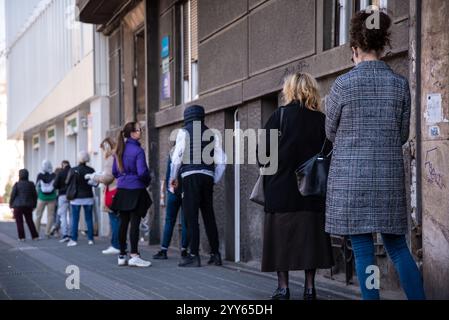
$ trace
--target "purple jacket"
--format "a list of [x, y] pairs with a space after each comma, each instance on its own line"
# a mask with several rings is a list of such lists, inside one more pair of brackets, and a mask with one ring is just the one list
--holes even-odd
[[123, 162], [124, 172], [120, 172], [118, 166], [116, 158], [114, 158], [112, 173], [117, 180], [117, 188], [122, 189], [129, 189], [133, 190], [138, 189], [144, 189], [148, 187], [151, 180], [148, 167], [147, 165], [144, 151], [138, 141], [131, 138], [127, 139], [123, 155]]

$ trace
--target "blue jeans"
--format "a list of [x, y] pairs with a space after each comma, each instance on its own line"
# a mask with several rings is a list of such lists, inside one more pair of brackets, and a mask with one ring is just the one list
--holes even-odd
[[118, 215], [117, 214], [113, 212], [109, 212], [109, 218], [111, 234], [111, 246], [118, 250], [120, 249], [119, 238], [120, 219]]
[[[72, 231], [71, 238], [73, 241], [77, 241], [78, 237], [78, 229], [80, 213], [81, 206], [79, 205], [71, 205], [72, 211]], [[88, 240], [94, 240], [93, 229], [93, 206], [91, 205], [83, 205], [85, 216], [85, 220], [87, 225], [88, 231]]]
[[[177, 217], [178, 212], [180, 209], [182, 204], [182, 200], [181, 196], [176, 195], [170, 192], [167, 192], [168, 196], [167, 200], [166, 215], [166, 219], [164, 229], [163, 239], [162, 243], [161, 248], [166, 250], [169, 248], [171, 240]], [[188, 245], [187, 236], [187, 228], [185, 218], [181, 209], [181, 214], [182, 234], [181, 245], [183, 249], [186, 249]]]
[[[394, 265], [399, 277], [401, 285], [406, 295], [409, 300], [424, 300], [425, 296], [422, 279], [421, 275], [407, 245], [406, 240], [404, 235], [396, 235], [382, 234], [383, 243], [388, 254]], [[363, 234], [359, 235], [352, 235], [351, 238], [352, 247], [354, 252], [357, 275], [360, 285], [363, 300], [380, 300], [379, 291], [377, 288], [369, 289], [366, 283], [372, 272], [366, 269], [370, 266], [375, 266], [374, 242], [372, 234]]]

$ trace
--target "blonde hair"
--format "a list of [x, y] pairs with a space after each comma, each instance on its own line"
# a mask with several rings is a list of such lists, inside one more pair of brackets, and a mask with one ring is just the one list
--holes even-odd
[[284, 83], [282, 95], [285, 104], [289, 104], [293, 102], [298, 102], [302, 103], [309, 109], [313, 111], [320, 111], [320, 104], [321, 100], [319, 92], [319, 87], [317, 82], [314, 77], [307, 73], [297, 72], [286, 77]]

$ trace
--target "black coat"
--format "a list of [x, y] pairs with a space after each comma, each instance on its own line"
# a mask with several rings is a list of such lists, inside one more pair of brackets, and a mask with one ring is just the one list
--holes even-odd
[[95, 171], [94, 169], [84, 164], [80, 164], [80, 165], [71, 169], [70, 170], [66, 181], [68, 186], [68, 183], [69, 185], [71, 179], [75, 178], [75, 174], [74, 176], [75, 171], [78, 172], [78, 176], [77, 191], [76, 199], [90, 198], [94, 197], [92, 189], [92, 188], [93, 187], [88, 184], [88, 180], [85, 179], [85, 175], [88, 174], [94, 173]]
[[[278, 152], [278, 171], [273, 175], [264, 177], [265, 199], [265, 211], [272, 213], [294, 212], [301, 211], [308, 211], [325, 212], [325, 199], [317, 197], [302, 197], [298, 190], [295, 172], [299, 165], [320, 152], [326, 137], [325, 132], [325, 117], [323, 113], [310, 110], [299, 104], [293, 103], [281, 108], [284, 110], [282, 127], [281, 129], [282, 135], [279, 141]], [[269, 139], [270, 129], [279, 129], [280, 125], [280, 108], [273, 113], [264, 128], [267, 130], [267, 141], [266, 154], [269, 155]], [[328, 141], [326, 151], [331, 151], [331, 145]]]
[[68, 174], [70, 170], [70, 166], [67, 166], [59, 172], [56, 176], [54, 183], [54, 187], [58, 190], [58, 195], [65, 195], [66, 193], [67, 188], [66, 181]]
[[36, 208], [37, 202], [37, 196], [36, 187], [34, 183], [28, 180], [28, 172], [25, 170], [20, 170], [19, 175], [20, 180], [14, 185], [12, 191], [9, 204], [11, 208], [32, 208], [32, 209]]

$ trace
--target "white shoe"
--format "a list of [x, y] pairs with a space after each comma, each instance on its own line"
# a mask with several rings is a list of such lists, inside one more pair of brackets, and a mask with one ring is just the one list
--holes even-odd
[[118, 266], [126, 266], [128, 264], [127, 257], [126, 255], [123, 256], [119, 255], [118, 258]]
[[148, 267], [152, 265], [150, 261], [146, 261], [142, 259], [138, 256], [134, 256], [136, 257], [132, 257], [128, 262], [128, 266], [139, 267]]
[[67, 245], [67, 247], [70, 247], [77, 246], [77, 242], [72, 240], [70, 240]]
[[58, 241], [61, 243], [69, 242], [70, 240], [70, 238], [66, 237], [64, 238], [63, 238], [60, 240]]
[[102, 254], [109, 255], [116, 255], [120, 253], [120, 250], [117, 249], [111, 246], [105, 250], [102, 251]]
[[88, 245], [91, 245], [89, 246], [94, 245], [94, 241], [90, 240], [88, 241]]

